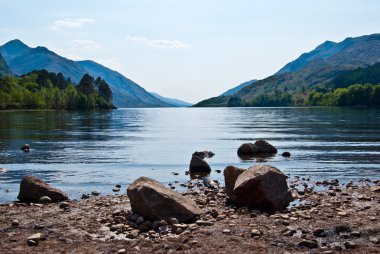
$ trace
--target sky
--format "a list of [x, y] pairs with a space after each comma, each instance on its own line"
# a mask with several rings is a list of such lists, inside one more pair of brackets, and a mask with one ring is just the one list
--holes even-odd
[[193, 103], [219, 95], [227, 90], [248, 80], [265, 78], [273, 74], [286, 64], [327, 40], [339, 42], [348, 37], [353, 37], [380, 32], [380, 1], [376, 0], [239, 0], [110, 0], [106, 1], [78, 0], [53, 1], [49, 0], [0, 0], [1, 13], [0, 18], [0, 45], [17, 38], [32, 47], [43, 46], [67, 58], [75, 60], [93, 60], [121, 73], [149, 91], [156, 92], [164, 96], [181, 99]]

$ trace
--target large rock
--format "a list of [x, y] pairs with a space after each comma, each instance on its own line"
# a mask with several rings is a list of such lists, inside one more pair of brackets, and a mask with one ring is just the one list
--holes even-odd
[[192, 219], [203, 212], [201, 210], [194, 201], [174, 191], [162, 184], [152, 179], [145, 177], [140, 177], [131, 184], [127, 189], [127, 194], [131, 203], [131, 207], [133, 212], [142, 216], [146, 219], [154, 221], [159, 220], [168, 220], [171, 218], [176, 218], [180, 222], [184, 222], [192, 220]]
[[46, 196], [50, 198], [52, 202], [57, 202], [69, 199], [68, 198], [67, 195], [62, 191], [52, 187], [40, 179], [34, 176], [25, 176], [22, 180], [20, 186], [20, 190], [17, 198], [21, 201], [26, 202], [39, 202], [41, 197]]
[[211, 171], [211, 169], [209, 165], [206, 161], [201, 158], [197, 156], [192, 156], [192, 160], [191, 158], [189, 169], [190, 173], [210, 173]]
[[257, 140], [254, 144], [250, 143], [245, 143], [243, 144], [239, 147], [237, 152], [240, 157], [250, 156], [261, 155], [268, 155], [275, 154], [277, 153], [277, 149], [275, 147], [264, 140]]
[[288, 188], [286, 180], [287, 177], [277, 168], [267, 165], [258, 165], [249, 168], [239, 175], [236, 180], [234, 189], [235, 201], [239, 206], [249, 206], [249, 207], [267, 211], [279, 211], [286, 208], [292, 200], [292, 195]]
[[235, 183], [239, 175], [245, 171], [245, 169], [238, 168], [233, 166], [229, 166], [225, 168], [223, 173], [224, 173], [225, 188], [225, 192], [229, 198], [233, 201], [236, 201], [234, 191]]

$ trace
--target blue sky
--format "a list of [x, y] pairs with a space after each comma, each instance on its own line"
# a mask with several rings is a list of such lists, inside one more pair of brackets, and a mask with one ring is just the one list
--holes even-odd
[[120, 72], [150, 91], [192, 102], [196, 102], [217, 95], [247, 80], [265, 78], [280, 69], [283, 65], [327, 40], [340, 41], [345, 38], [380, 32], [380, 0], [289, 0], [285, 1], [273, 0], [262, 1], [248, 0], [111, 0], [107, 1], [73, 0], [60, 1], [36, 0], [30, 1], [0, 0], [1, 11], [0, 22], [0, 45], [16, 37], [31, 46], [44, 46], [68, 58], [76, 60], [91, 59]]

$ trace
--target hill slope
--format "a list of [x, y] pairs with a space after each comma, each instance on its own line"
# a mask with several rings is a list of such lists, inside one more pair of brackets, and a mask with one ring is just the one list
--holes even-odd
[[11, 72], [7, 64], [3, 58], [1, 54], [0, 55], [0, 76], [5, 75], [11, 75]]
[[174, 106], [160, 100], [152, 95], [143, 88], [119, 73], [101, 65], [93, 61], [85, 60], [87, 61], [77, 61], [76, 63], [83, 68], [92, 76], [101, 77], [110, 85], [114, 95], [114, 102], [116, 106], [121, 107], [169, 107]]
[[193, 105], [193, 104], [183, 101], [178, 99], [165, 97], [153, 92], [150, 92], [153, 96], [159, 99], [176, 107], [189, 107]]
[[[380, 34], [374, 34], [355, 38], [348, 38], [339, 43], [325, 42], [312, 51], [304, 54], [294, 61], [286, 65], [277, 73], [265, 79], [256, 82], [243, 88], [233, 96], [245, 101], [251, 101], [255, 95], [272, 93], [277, 90], [292, 93], [307, 91], [318, 84], [326, 83], [346, 71], [375, 64], [380, 61]], [[226, 106], [230, 97], [228, 96], [223, 96], [202, 101], [194, 106]]]
[[103, 66], [92, 61], [80, 61], [76, 62], [60, 56], [44, 47], [31, 48], [19, 40], [12, 40], [0, 47], [0, 51], [13, 74], [20, 75], [28, 73], [34, 70], [46, 69], [47, 71], [57, 73], [61, 72], [66, 78], [70, 78], [74, 83], [78, 83], [84, 74], [88, 73], [93, 76], [98, 77], [103, 77], [110, 86], [113, 92], [113, 103], [118, 107], [169, 107], [174, 106], [162, 101], [152, 95], [140, 86], [119, 73]]
[[253, 79], [255, 80], [251, 80], [243, 83], [235, 87], [228, 90], [219, 96], [229, 96], [235, 94], [245, 87], [254, 83], [258, 81], [259, 80]]

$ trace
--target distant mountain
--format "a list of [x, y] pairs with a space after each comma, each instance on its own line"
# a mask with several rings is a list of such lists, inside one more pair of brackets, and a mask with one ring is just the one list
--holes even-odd
[[78, 83], [79, 81], [86, 72], [86, 70], [77, 64], [73, 61], [66, 58], [60, 56], [44, 47], [31, 48], [26, 45], [19, 40], [13, 40], [0, 47], [0, 52], [3, 56], [7, 63], [13, 74], [20, 75], [28, 73], [34, 70], [38, 70], [45, 69], [50, 72], [61, 73], [67, 78], [71, 78], [73, 82]]
[[88, 73], [93, 76], [103, 78], [110, 86], [113, 92], [113, 103], [118, 107], [170, 107], [174, 106], [155, 97], [140, 86], [119, 73], [103, 66], [92, 61], [73, 61], [60, 56], [44, 47], [31, 48], [19, 40], [12, 40], [0, 47], [0, 52], [13, 74], [20, 75], [28, 73], [34, 70], [38, 70], [45, 69], [50, 72], [61, 73], [67, 78], [70, 78], [74, 83], [78, 83], [84, 74]]
[[235, 87], [228, 90], [219, 96], [229, 96], [235, 94], [245, 87], [254, 83], [258, 81], [257, 79], [253, 79], [255, 80], [251, 80], [243, 83]]
[[[348, 38], [339, 43], [327, 41], [308, 53], [302, 54], [300, 57], [286, 65], [274, 75], [254, 83], [243, 88], [233, 95], [243, 101], [250, 101], [255, 96], [262, 94], [268, 94], [277, 91], [281, 91], [291, 93], [304, 92], [313, 88], [314, 86], [328, 82], [346, 71], [362, 67], [366, 67], [374, 64], [380, 62], [380, 34], [374, 34], [353, 38]], [[227, 106], [230, 96], [222, 96], [204, 100], [194, 106]]]
[[1, 54], [0, 55], [0, 76], [5, 75], [11, 75], [11, 72], [7, 64], [3, 58]]
[[172, 107], [173, 105], [165, 102], [157, 98], [148, 92], [143, 88], [119, 73], [101, 65], [93, 61], [85, 60], [87, 61], [77, 61], [76, 63], [83, 68], [91, 75], [97, 77], [101, 77], [110, 85], [113, 92], [114, 98], [114, 104], [119, 107]]
[[150, 92], [151, 94], [162, 101], [163, 101], [170, 104], [175, 106], [176, 107], [189, 107], [193, 105], [193, 104], [177, 99], [164, 97], [156, 93], [152, 92]]

